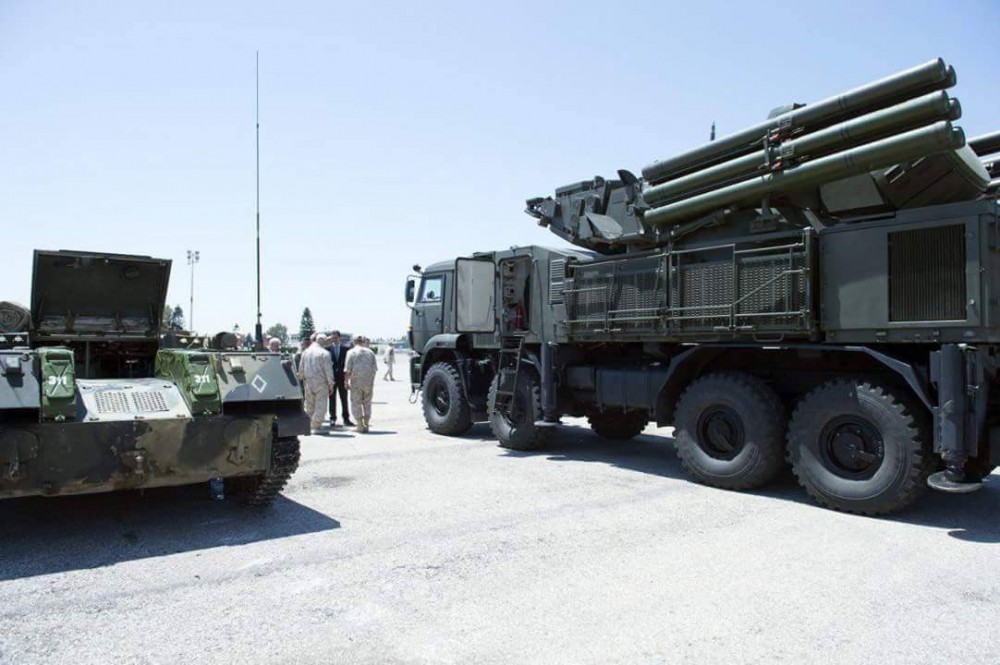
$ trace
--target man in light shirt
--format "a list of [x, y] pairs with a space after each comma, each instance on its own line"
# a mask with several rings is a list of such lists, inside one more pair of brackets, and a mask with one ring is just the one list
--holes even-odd
[[355, 338], [354, 345], [346, 355], [344, 370], [345, 382], [350, 393], [351, 405], [359, 434], [369, 432], [374, 381], [377, 375], [377, 360], [375, 354], [368, 346], [367, 341], [364, 337], [359, 336]]
[[316, 434], [321, 428], [326, 415], [327, 402], [334, 389], [334, 377], [331, 357], [326, 347], [329, 343], [328, 337], [317, 333], [313, 335], [313, 342], [302, 354], [299, 371], [300, 376], [303, 386], [305, 409], [310, 418], [312, 434]]

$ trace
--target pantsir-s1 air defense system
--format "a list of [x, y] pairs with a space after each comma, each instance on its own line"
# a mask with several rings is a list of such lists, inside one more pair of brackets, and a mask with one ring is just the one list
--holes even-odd
[[562, 416], [586, 416], [597, 435], [617, 440], [637, 436], [650, 421], [673, 426], [678, 455], [692, 478], [717, 487], [748, 490], [770, 482], [788, 462], [803, 486], [821, 505], [866, 514], [888, 513], [911, 504], [928, 485], [949, 492], [974, 491], [1000, 462], [1000, 215], [998, 207], [1000, 133], [969, 140], [956, 124], [962, 108], [946, 91], [957, 83], [954, 70], [939, 59], [813, 104], [778, 107], [764, 122], [645, 167], [640, 178], [622, 169], [615, 179], [594, 178], [527, 201], [527, 213], [580, 251], [525, 247], [482, 253], [432, 265], [407, 283], [407, 302], [411, 305], [412, 385], [422, 391], [425, 420], [435, 433], [462, 435], [476, 420], [488, 420], [501, 445], [522, 450], [542, 446]]
[[226, 332], [210, 340], [184, 335], [159, 336], [171, 261], [141, 256], [65, 251], [35, 251], [30, 311], [4, 302], [0, 308], [0, 498], [40, 495], [49, 496], [180, 485], [223, 479], [226, 491], [253, 505], [269, 505], [299, 465], [298, 435], [309, 433], [309, 423], [302, 409], [302, 395], [289, 359], [273, 353], [224, 351]]

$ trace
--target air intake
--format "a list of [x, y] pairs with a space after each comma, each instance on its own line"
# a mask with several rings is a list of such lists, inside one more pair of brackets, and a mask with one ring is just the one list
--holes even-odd
[[966, 319], [966, 276], [965, 227], [962, 223], [945, 226], [894, 232], [889, 234], [889, 300], [890, 304], [889, 319], [894, 322], [938, 321], [960, 321]]

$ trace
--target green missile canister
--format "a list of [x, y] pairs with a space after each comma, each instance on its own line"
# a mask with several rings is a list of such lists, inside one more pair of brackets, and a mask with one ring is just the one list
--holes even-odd
[[981, 135], [969, 140], [968, 144], [978, 156], [984, 156], [996, 153], [1000, 153], [1000, 131], [987, 134]]
[[954, 70], [940, 58], [818, 102], [795, 109], [682, 154], [643, 167], [642, 174], [646, 181], [655, 184], [670, 178], [675, 178], [758, 149], [764, 136], [778, 129], [787, 130], [801, 129], [812, 131], [859, 114], [866, 113], [933, 91], [945, 89], [954, 85], [957, 79]]
[[963, 147], [965, 143], [964, 132], [946, 120], [937, 123], [813, 160], [791, 169], [769, 173], [725, 187], [687, 198], [647, 212], [643, 218], [646, 223], [656, 226], [671, 225], [731, 205], [759, 200], [766, 196], [787, 193], [886, 167], [909, 160]]
[[787, 141], [766, 151], [762, 150], [653, 186], [647, 186], [643, 191], [643, 199], [652, 206], [662, 205], [704, 192], [709, 189], [752, 177], [769, 165], [775, 170], [805, 159], [812, 159], [939, 120], [957, 120], [961, 115], [961, 108], [957, 100], [949, 98], [946, 92], [938, 91], [834, 125], [799, 138]]

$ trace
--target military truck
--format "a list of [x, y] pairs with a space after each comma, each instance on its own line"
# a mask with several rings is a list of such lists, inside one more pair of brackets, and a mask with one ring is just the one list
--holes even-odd
[[208, 338], [184, 334], [160, 335], [171, 261], [152, 257], [73, 251], [35, 251], [30, 309], [19, 316], [15, 305], [5, 303], [0, 336], [0, 498], [64, 495], [192, 484], [222, 479], [226, 493], [257, 507], [271, 503], [296, 469], [300, 455], [297, 436], [308, 433], [308, 420], [303, 413], [301, 391], [288, 358], [272, 353], [224, 351], [226, 334]]
[[407, 279], [406, 298], [411, 312], [411, 384], [421, 392], [425, 420], [432, 432], [461, 436], [476, 421], [488, 420], [501, 446], [524, 451], [542, 447], [563, 416], [586, 417], [599, 437], [629, 440], [651, 423], [673, 427], [678, 456], [692, 479], [724, 489], [753, 489], [772, 481], [788, 463], [809, 495], [824, 507], [876, 515], [908, 507], [929, 485], [951, 493], [975, 490], [1000, 460], [1000, 222], [996, 163], [987, 156], [1000, 150], [1000, 133], [967, 142], [959, 126], [960, 104], [945, 91], [957, 82], [954, 70], [939, 59], [813, 104], [781, 106], [762, 123], [644, 168], [640, 178], [623, 169], [615, 179], [594, 178], [527, 201], [527, 213], [578, 249], [520, 247], [437, 262]]

